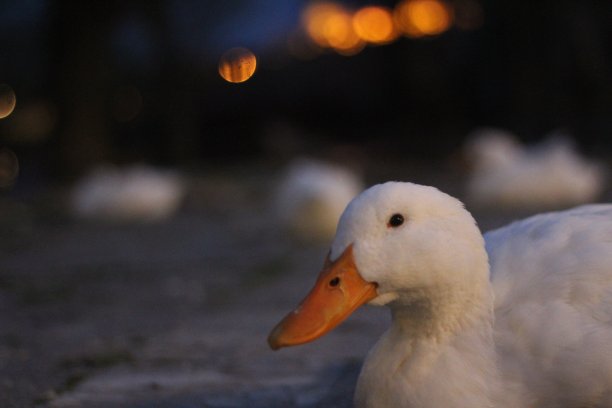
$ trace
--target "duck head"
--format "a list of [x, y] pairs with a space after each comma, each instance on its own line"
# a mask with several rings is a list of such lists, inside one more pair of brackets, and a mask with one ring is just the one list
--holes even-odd
[[268, 341], [272, 349], [305, 343], [317, 339], [337, 326], [362, 304], [388, 305], [392, 308], [408, 308], [412, 305], [419, 304], [434, 294], [449, 299], [456, 293], [462, 295], [488, 284], [488, 264], [483, 239], [472, 217], [458, 200], [434, 188], [410, 183], [388, 182], [370, 188], [353, 199], [341, 217], [332, 246], [314, 287], [294, 311], [290, 312], [271, 332]]

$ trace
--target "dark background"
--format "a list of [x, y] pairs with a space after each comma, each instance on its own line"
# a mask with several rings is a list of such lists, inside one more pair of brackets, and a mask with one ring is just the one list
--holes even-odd
[[[402, 38], [386, 46], [368, 47], [351, 58], [328, 51], [306, 61], [290, 54], [286, 41], [299, 26], [300, 12], [308, 2], [296, 0], [170, 1], [0, 1], [0, 81], [11, 85], [17, 96], [17, 108], [12, 116], [0, 122], [0, 143], [16, 152], [21, 164], [22, 177], [74, 178], [98, 162], [108, 161], [120, 164], [137, 160], [157, 164], [183, 166], [232, 162], [272, 156], [284, 149], [296, 154], [328, 142], [364, 147], [373, 155], [428, 158], [443, 158], [457, 149], [470, 130], [481, 125], [508, 128], [527, 141], [535, 141], [556, 128], [564, 128], [578, 139], [580, 148], [590, 153], [609, 153], [612, 128], [612, 3], [601, 1], [473, 1], [483, 12], [482, 24], [468, 31], [454, 27], [439, 36], [416, 39]], [[234, 46], [249, 47], [258, 57], [258, 68], [253, 78], [242, 84], [226, 83], [216, 72], [220, 54]], [[135, 89], [143, 103], [131, 120], [118, 120], [114, 113]], [[35, 137], [24, 137], [14, 122], [41, 123]], [[344, 1], [345, 6], [356, 8], [370, 3], [362, 1]], [[35, 105], [40, 110], [23, 120], [23, 112]], [[375, 3], [394, 7], [392, 0]], [[464, 2], [456, 1], [449, 4], [460, 7]]]
[[[388, 180], [407, 180], [435, 186], [462, 199], [469, 169], [457, 156], [470, 131], [487, 125], [511, 130], [525, 142], [538, 142], [556, 128], [573, 134], [580, 152], [609, 165], [612, 153], [612, 1], [574, 1], [448, 0], [458, 15], [467, 5], [481, 13], [480, 23], [463, 30], [457, 24], [438, 36], [400, 39], [384, 46], [368, 46], [354, 56], [343, 56], [327, 49], [307, 57], [293, 54], [287, 43], [296, 35], [306, 0], [146, 0], [104, 1], [0, 0], [0, 110], [9, 85], [18, 101], [12, 115], [0, 120], [0, 407], [194, 407], [350, 407], [361, 360], [387, 325], [387, 311], [366, 307], [321, 341], [277, 353], [270, 351], [265, 338], [279, 319], [293, 308], [310, 287], [328, 251], [329, 241], [301, 242], [284, 229], [273, 201], [286, 165], [301, 155], [347, 164], [367, 185]], [[157, 183], [125, 192], [117, 167], [129, 170], [133, 163], [150, 165], [146, 176], [167, 170], [179, 172], [185, 190], [180, 207], [157, 222], [132, 219], [106, 219], [103, 211], [84, 218], [75, 210], [74, 195], [87, 172], [106, 164], [106, 177], [85, 185], [109, 188], [107, 195], [134, 197], [157, 189]], [[219, 58], [231, 47], [247, 47], [258, 56], [255, 76], [240, 84], [225, 82], [218, 73]], [[531, 210], [469, 207], [483, 232], [529, 214]], [[365, 1], [343, 1], [352, 10], [371, 3]], [[612, 195], [609, 183], [600, 199], [609, 202]], [[145, 194], [136, 203], [158, 203]], [[393, 8], [396, 1], [372, 1]]]

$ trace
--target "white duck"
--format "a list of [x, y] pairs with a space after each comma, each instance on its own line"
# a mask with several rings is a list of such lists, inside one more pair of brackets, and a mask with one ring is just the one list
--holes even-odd
[[458, 200], [434, 188], [408, 183], [391, 182], [370, 188], [354, 199], [343, 213], [325, 266], [311, 292], [270, 334], [269, 343], [273, 349], [311, 341], [331, 330], [362, 304], [387, 305], [392, 313], [392, 325], [366, 357], [358, 382], [355, 397], [357, 407], [612, 407], [612, 205], [589, 205], [566, 211], [537, 215], [486, 234], [484, 240], [471, 215]]
[[295, 160], [289, 165], [283, 178], [276, 192], [275, 203], [276, 213], [284, 226], [298, 237], [307, 240], [328, 240], [332, 238], [335, 232], [338, 220], [344, 209], [354, 196], [363, 190], [363, 185], [359, 177], [352, 171], [342, 166], [312, 159], [300, 158]]
[[523, 146], [513, 134], [499, 129], [480, 129], [471, 135], [466, 144], [465, 151], [473, 166], [467, 189], [468, 202], [478, 205], [489, 206], [498, 205], [510, 207], [537, 208], [560, 208], [594, 201], [601, 193], [604, 187], [605, 175], [602, 165], [588, 160], [577, 153], [572, 140], [569, 136], [558, 131], [551, 134], [541, 143], [531, 146]]
[[80, 180], [73, 189], [71, 199], [72, 208], [77, 217], [115, 221], [139, 221], [144, 222], [159, 221], [169, 218], [178, 210], [185, 194], [185, 185], [181, 176], [176, 172], [163, 170], [143, 165], [135, 165], [122, 169], [108, 165], [97, 168]]

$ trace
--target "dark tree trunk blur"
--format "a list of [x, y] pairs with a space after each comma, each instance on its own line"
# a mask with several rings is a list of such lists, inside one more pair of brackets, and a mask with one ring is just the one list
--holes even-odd
[[160, 121], [160, 130], [162, 134], [162, 141], [157, 159], [162, 162], [167, 162], [187, 164], [197, 161], [199, 150], [199, 128], [197, 122], [197, 108], [194, 85], [198, 81], [192, 77], [192, 67], [185, 60], [185, 56], [180, 56], [168, 24], [166, 13], [167, 4], [161, 0], [139, 0], [140, 7], [151, 24], [154, 31], [156, 44], [159, 49], [160, 57], [156, 83], [158, 84], [157, 97], [152, 101], [153, 109]]
[[59, 108], [59, 123], [52, 160], [61, 175], [67, 178], [74, 178], [94, 164], [109, 158], [109, 119], [107, 103], [113, 78], [109, 39], [112, 23], [119, 4], [114, 1], [97, 2], [62, 0], [56, 0], [50, 6], [54, 21], [50, 31], [51, 39], [51, 79]]

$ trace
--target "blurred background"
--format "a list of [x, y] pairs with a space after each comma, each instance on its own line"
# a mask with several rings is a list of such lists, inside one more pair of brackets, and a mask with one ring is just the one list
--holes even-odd
[[[508, 128], [527, 140], [536, 140], [555, 128], [571, 130], [583, 148], [597, 153], [609, 149], [608, 136], [612, 131], [612, 98], [610, 5], [601, 1], [556, 1], [527, 6], [508, 1], [459, 0], [450, 2], [414, 2], [412, 9], [395, 1], [373, 3], [360, 1], [315, 4], [305, 1], [117, 1], [92, 3], [34, 0], [25, 2], [3, 1], [0, 27], [5, 39], [1, 46], [0, 80], [11, 88], [18, 99], [14, 113], [0, 122], [2, 144], [17, 154], [24, 177], [74, 177], [98, 162], [145, 160], [152, 163], [180, 165], [239, 161], [278, 154], [278, 150], [301, 149], [291, 137], [309, 145], [323, 140], [364, 146], [386, 156], [444, 157], [453, 152], [470, 130], [481, 125]], [[240, 85], [227, 82], [219, 75], [218, 68], [223, 53], [234, 47], [246, 47], [257, 59], [255, 74]], [[352, 27], [351, 16], [366, 6], [380, 7], [380, 14], [362, 14], [361, 33]]]
[[599, 1], [544, 1], [527, 4], [503, 0], [382, 0], [378, 1], [242, 0], [135, 0], [95, 2], [48, 0], [0, 1], [0, 156], [0, 406], [152, 406], [154, 400], [171, 406], [348, 406], [360, 360], [385, 325], [386, 314], [377, 311], [360, 314], [319, 346], [272, 354], [265, 346], [266, 331], [305, 294], [326, 253], [338, 217], [348, 200], [368, 185], [392, 179], [432, 184], [465, 200], [484, 230], [538, 210], [561, 208], [585, 202], [610, 200], [607, 172], [612, 152], [612, 3]]

